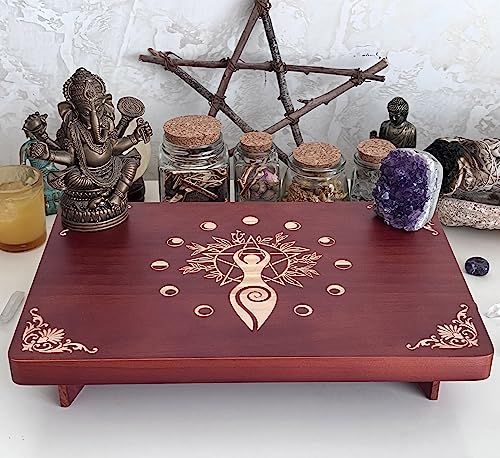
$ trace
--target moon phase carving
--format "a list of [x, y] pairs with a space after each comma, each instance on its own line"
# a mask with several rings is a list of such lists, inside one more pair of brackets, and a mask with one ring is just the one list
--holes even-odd
[[161, 259], [159, 260], [153, 261], [150, 266], [153, 270], [157, 271], [161, 271], [165, 270], [169, 268], [169, 263], [166, 261]]
[[331, 284], [326, 289], [328, 293], [329, 294], [333, 296], [339, 296], [343, 295], [346, 291], [345, 288], [341, 285], [335, 284]]
[[216, 229], [217, 228], [217, 224], [211, 221], [206, 221], [200, 224], [200, 228], [205, 231], [212, 231]]
[[179, 289], [174, 285], [164, 285], [160, 290], [160, 294], [166, 297], [172, 297], [178, 294], [179, 293]]
[[349, 270], [351, 267], [352, 269], [352, 262], [349, 260], [343, 259], [339, 259], [335, 261], [334, 265], [337, 269], [342, 270]]
[[318, 239], [318, 243], [322, 246], [326, 247], [330, 247], [334, 245], [335, 245], [336, 242], [335, 239], [329, 236], [323, 236]]
[[310, 306], [306, 304], [297, 304], [293, 309], [294, 313], [298, 316], [302, 317], [306, 317], [310, 316], [313, 312], [313, 308]]
[[[174, 282], [172, 275], [180, 271], [183, 275], [198, 274], [222, 287], [228, 287], [227, 305], [251, 332], [258, 332], [270, 318], [279, 305], [280, 289], [292, 287], [303, 289], [304, 284], [321, 274], [315, 268], [324, 255], [300, 245], [290, 237], [302, 229], [302, 224], [293, 220], [286, 220], [280, 223], [285, 232], [279, 232], [272, 235], [262, 235], [251, 230], [261, 226], [259, 217], [248, 215], [240, 220], [245, 230], [236, 229], [228, 235], [221, 234], [218, 222], [202, 220], [198, 226], [204, 241], [190, 243], [177, 235], [172, 236], [165, 241], [166, 245], [177, 252], [181, 248], [190, 251], [190, 255], [179, 269], [169, 269], [170, 265], [164, 258], [151, 261], [151, 269], [157, 271], [168, 271], [167, 278]], [[335, 267], [339, 275], [347, 275], [339, 272], [350, 270], [354, 265], [349, 259], [335, 259], [330, 257], [335, 251], [336, 241], [331, 235], [319, 235], [310, 240], [325, 248], [330, 254], [328, 264]], [[207, 304], [193, 305], [194, 315], [200, 318], [210, 318], [214, 313], [214, 307]], [[315, 309], [306, 303], [300, 303], [292, 308], [295, 316], [304, 318], [313, 315]], [[341, 284], [334, 283], [329, 285], [322, 291], [331, 296], [343, 296], [347, 291]], [[160, 294], [167, 298], [177, 296], [180, 292], [176, 284], [168, 284], [160, 288]], [[173, 264], [175, 258], [168, 258]]]
[[184, 240], [182, 238], [178, 237], [170, 237], [166, 242], [167, 245], [171, 247], [179, 247], [183, 245], [184, 244]]
[[301, 225], [299, 222], [295, 221], [288, 221], [284, 224], [284, 228], [291, 231], [296, 231], [300, 230], [302, 226]]
[[205, 304], [201, 304], [203, 305], [198, 305], [194, 310], [194, 314], [199, 317], [204, 318], [210, 317], [214, 312], [214, 310], [212, 306]]

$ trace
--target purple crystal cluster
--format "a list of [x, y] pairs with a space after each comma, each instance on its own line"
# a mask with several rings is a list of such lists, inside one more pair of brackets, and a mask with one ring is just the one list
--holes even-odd
[[398, 149], [391, 152], [381, 163], [381, 175], [373, 192], [376, 213], [383, 218], [386, 223], [393, 227], [410, 231], [415, 231], [420, 229], [429, 222], [433, 215], [436, 207], [442, 180], [442, 167], [439, 162], [427, 153], [411, 149]]

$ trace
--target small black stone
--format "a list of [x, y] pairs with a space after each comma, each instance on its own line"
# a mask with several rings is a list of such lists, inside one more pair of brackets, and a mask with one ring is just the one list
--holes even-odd
[[465, 269], [468, 274], [475, 276], [485, 276], [489, 271], [489, 262], [485, 259], [481, 257], [471, 257], [466, 261], [465, 265]]

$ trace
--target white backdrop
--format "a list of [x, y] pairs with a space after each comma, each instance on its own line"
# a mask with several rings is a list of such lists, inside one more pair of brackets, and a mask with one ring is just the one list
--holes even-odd
[[[386, 83], [368, 83], [306, 116], [301, 122], [305, 140], [327, 140], [338, 145], [349, 159], [357, 143], [386, 118], [385, 104], [395, 95], [404, 96], [410, 103], [410, 120], [418, 127], [419, 147], [426, 147], [436, 136], [461, 135], [473, 137], [498, 136], [500, 128], [500, 66], [500, 17], [495, 0], [281, 0], [273, 0], [271, 14], [285, 62], [330, 66], [367, 67], [386, 55], [390, 60]], [[124, 95], [138, 95], [147, 105], [146, 117], [155, 129], [153, 152], [158, 149], [163, 121], [180, 114], [206, 113], [208, 104], [182, 82], [158, 66], [138, 62], [137, 56], [151, 46], [163, 50], [171, 50], [186, 58], [221, 58], [230, 55], [253, 2], [247, 0], [0, 0], [0, 134], [3, 141], [0, 164], [17, 161], [18, 147], [24, 138], [21, 128], [24, 119], [32, 111], [38, 110], [49, 113], [52, 132], [59, 126], [55, 105], [62, 99], [62, 83], [77, 67], [83, 66], [103, 77], [115, 99]], [[281, 118], [284, 110], [278, 101], [275, 75], [252, 71], [239, 71], [233, 78], [226, 100], [251, 124], [263, 128]], [[294, 99], [317, 96], [343, 81], [341, 77], [288, 74], [289, 88]], [[268, 61], [269, 55], [262, 24], [258, 23], [242, 58], [246, 61]], [[216, 90], [222, 70], [194, 70], [194, 74], [211, 89]], [[228, 144], [237, 142], [238, 131], [222, 114]], [[287, 129], [278, 135], [277, 144], [288, 150], [294, 145]]]

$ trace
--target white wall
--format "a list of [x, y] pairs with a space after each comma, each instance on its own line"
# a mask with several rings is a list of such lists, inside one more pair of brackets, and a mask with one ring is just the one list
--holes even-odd
[[[376, 62], [379, 56], [388, 56], [390, 63], [386, 83], [368, 83], [304, 117], [300, 123], [306, 140], [326, 140], [338, 145], [349, 159], [357, 143], [386, 118], [385, 104], [395, 95], [403, 96], [411, 103], [410, 119], [418, 128], [420, 147], [425, 147], [436, 137], [446, 135], [478, 137], [500, 135], [500, 15], [496, 0], [273, 0], [271, 14], [285, 62], [331, 66], [366, 67]], [[160, 140], [163, 121], [176, 115], [207, 112], [208, 104], [182, 82], [158, 66], [138, 62], [137, 56], [149, 47], [173, 51], [186, 58], [220, 58], [230, 55], [253, 1], [247, 0], [0, 0], [0, 134], [3, 141], [0, 164], [16, 161], [18, 148], [24, 137], [21, 128], [26, 115], [36, 110], [49, 113], [51, 131], [60, 125], [56, 113], [63, 82], [80, 65], [103, 76], [115, 99], [124, 95], [138, 95], [147, 105], [146, 117], [155, 129], [154, 152]], [[277, 89], [274, 75], [251, 71], [240, 71], [233, 78], [226, 100], [251, 124], [263, 128], [281, 118], [284, 109], [276, 99]], [[294, 99], [317, 96], [343, 81], [340, 77], [288, 74], [289, 88]], [[262, 26], [259, 22], [242, 57], [247, 61], [261, 61], [270, 59]], [[194, 70], [194, 74], [213, 90], [217, 87], [221, 70]], [[238, 130], [221, 114], [231, 146], [237, 140]], [[285, 150], [293, 145], [288, 129], [278, 135], [277, 141]]]

